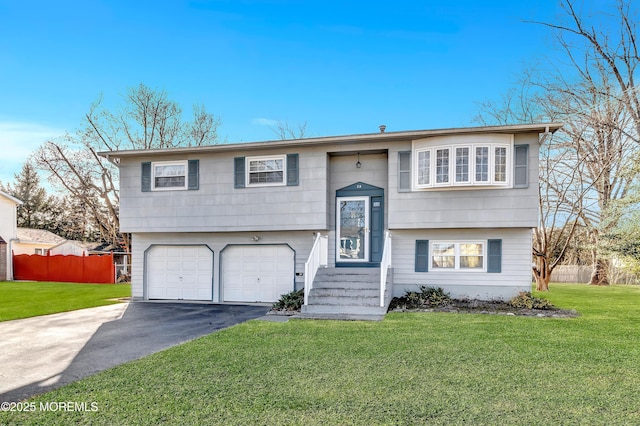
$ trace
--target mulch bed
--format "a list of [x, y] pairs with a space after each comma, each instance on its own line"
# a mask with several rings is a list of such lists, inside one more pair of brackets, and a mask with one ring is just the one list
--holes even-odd
[[[548, 317], [557, 318], [569, 318], [578, 317], [579, 313], [574, 310], [568, 310], [556, 308], [544, 309], [534, 309], [516, 308], [505, 302], [497, 301], [465, 300], [460, 300], [452, 299], [450, 305], [439, 307], [411, 308], [396, 307], [388, 312], [433, 312], [466, 313], [516, 316]], [[298, 314], [301, 311], [273, 310], [268, 311], [268, 315], [281, 315], [290, 316]]]
[[390, 312], [438, 312], [461, 313], [487, 314], [517, 316], [551, 317], [556, 318], [567, 318], [578, 317], [579, 313], [574, 310], [568, 310], [556, 308], [543, 309], [536, 309], [516, 308], [505, 302], [499, 301], [463, 300], [452, 299], [450, 304], [441, 307], [409, 308], [400, 307], [390, 310]]

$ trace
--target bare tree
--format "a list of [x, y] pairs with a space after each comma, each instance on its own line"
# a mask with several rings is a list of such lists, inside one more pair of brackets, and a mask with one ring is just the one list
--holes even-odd
[[[610, 102], [622, 104], [629, 115], [635, 129], [632, 137], [638, 142], [637, 135], [640, 135], [640, 93], [635, 81], [640, 58], [638, 47], [636, 10], [632, 9], [630, 0], [615, 0], [615, 7], [610, 8], [602, 5], [603, 9], [594, 13], [579, 12], [576, 8], [576, 0], [561, 0], [560, 4], [565, 12], [565, 22], [555, 23], [529, 21], [555, 30], [555, 45], [564, 52], [564, 56], [569, 62], [569, 66], [582, 81], [594, 80], [593, 70], [598, 68], [613, 86], [606, 94]], [[609, 28], [617, 28], [610, 32]], [[619, 131], [627, 131], [622, 127]]]
[[[581, 104], [585, 107], [585, 101], [591, 103], [592, 107], [581, 112], [575, 111], [573, 120], [568, 121], [565, 131], [569, 134], [573, 142], [571, 148], [584, 162], [583, 181], [591, 190], [585, 194], [580, 215], [582, 222], [589, 232], [593, 271], [589, 283], [596, 285], [607, 285], [609, 281], [607, 274], [609, 263], [605, 253], [601, 250], [600, 235], [606, 234], [618, 225], [623, 216], [621, 210], [612, 208], [612, 204], [627, 198], [630, 188], [639, 176], [636, 165], [640, 146], [627, 136], [635, 133], [628, 114], [622, 103], [612, 102], [598, 102], [598, 93], [590, 90], [591, 94], [587, 99], [581, 99]], [[575, 90], [572, 94], [576, 96], [580, 93]], [[608, 93], [606, 88], [599, 93]]]
[[548, 140], [541, 145], [539, 199], [539, 223], [533, 232], [534, 236], [532, 249], [534, 261], [532, 267], [534, 277], [536, 281], [536, 291], [548, 291], [553, 270], [561, 263], [573, 241], [574, 236], [580, 227], [583, 210], [583, 199], [590, 189], [583, 180], [585, 163], [581, 158], [576, 158], [570, 140], [560, 133], [552, 140]]
[[[608, 233], [610, 229], [617, 227], [623, 217], [618, 209], [610, 209], [611, 203], [625, 198], [632, 183], [640, 176], [636, 167], [640, 144], [640, 101], [635, 83], [635, 74], [640, 58], [637, 51], [635, 22], [631, 17], [630, 4], [623, 0], [617, 0], [614, 14], [607, 10], [592, 15], [577, 12], [574, 1], [563, 0], [561, 4], [566, 13], [566, 23], [557, 24], [541, 23], [555, 31], [556, 44], [568, 62], [568, 70], [552, 72], [536, 84], [549, 94], [551, 106], [566, 124], [563, 130], [571, 139], [576, 158], [585, 162], [583, 181], [593, 189], [584, 196], [580, 217], [590, 236], [593, 270], [589, 284], [604, 285], [609, 283], [607, 275], [608, 261], [600, 247], [600, 235]], [[611, 21], [618, 27], [618, 32], [608, 31]]]
[[269, 128], [277, 135], [279, 139], [283, 140], [290, 139], [301, 139], [305, 137], [307, 128], [307, 121], [297, 123], [295, 126], [287, 122], [278, 121], [272, 126]]
[[[497, 103], [484, 102], [475, 121], [498, 123], [530, 122], [540, 120], [563, 121], [565, 125], [552, 145], [547, 146], [546, 154], [541, 161], [540, 213], [541, 223], [535, 231], [534, 246], [534, 274], [540, 289], [571, 246], [577, 227], [588, 230], [593, 269], [590, 284], [608, 285], [608, 261], [599, 237], [618, 227], [625, 216], [620, 202], [628, 198], [629, 188], [640, 177], [638, 163], [640, 151], [640, 101], [635, 82], [635, 73], [640, 60], [636, 46], [636, 29], [629, 2], [617, 0], [615, 12], [605, 11], [591, 15], [577, 11], [573, 0], [562, 0], [561, 4], [566, 13], [565, 23], [537, 23], [554, 30], [556, 47], [562, 52], [566, 62], [565, 66], [548, 69], [541, 72], [524, 72], [520, 82]], [[609, 31], [611, 20], [617, 25], [618, 32]]]
[[181, 106], [168, 98], [166, 92], [153, 90], [142, 84], [135, 88], [129, 89], [124, 97], [124, 107], [114, 112], [102, 107], [102, 97], [92, 104], [84, 119], [83, 127], [74, 134], [69, 134], [58, 140], [45, 142], [34, 154], [36, 165], [48, 173], [52, 184], [69, 194], [82, 205], [103, 241], [122, 246], [126, 250], [130, 250], [130, 237], [119, 233], [119, 194], [117, 166], [97, 154], [98, 152], [128, 149], [158, 149], [182, 146], [198, 146], [216, 143], [219, 119], [206, 111], [203, 106], [194, 106], [192, 121], [183, 120]]

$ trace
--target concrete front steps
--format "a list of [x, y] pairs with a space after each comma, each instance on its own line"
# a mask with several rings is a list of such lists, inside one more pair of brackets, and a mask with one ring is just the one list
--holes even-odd
[[387, 277], [387, 292], [384, 306], [380, 307], [380, 268], [358, 268], [354, 267], [334, 268], [319, 268], [309, 295], [308, 305], [303, 305], [298, 318], [321, 319], [369, 320], [381, 320], [387, 312], [391, 287], [390, 272]]

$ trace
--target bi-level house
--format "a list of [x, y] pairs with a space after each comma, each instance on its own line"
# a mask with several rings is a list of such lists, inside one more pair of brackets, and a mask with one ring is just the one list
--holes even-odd
[[155, 150], [135, 150], [100, 153], [120, 165], [121, 232], [132, 233], [132, 291], [134, 299], [195, 300], [228, 303], [272, 302], [294, 289], [305, 288], [304, 314], [313, 315], [385, 312], [390, 297], [422, 285], [442, 287], [453, 296], [484, 299], [509, 298], [531, 287], [531, 230], [538, 221], [538, 158], [540, 142], [561, 123], [392, 132], [365, 134]]

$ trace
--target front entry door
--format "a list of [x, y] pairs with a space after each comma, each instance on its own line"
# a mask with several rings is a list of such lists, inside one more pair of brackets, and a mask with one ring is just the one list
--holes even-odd
[[336, 217], [338, 218], [337, 223], [336, 236], [336, 262], [370, 262], [370, 226], [369, 222], [370, 210], [370, 197], [366, 196], [361, 196], [357, 197], [337, 197], [337, 208]]

